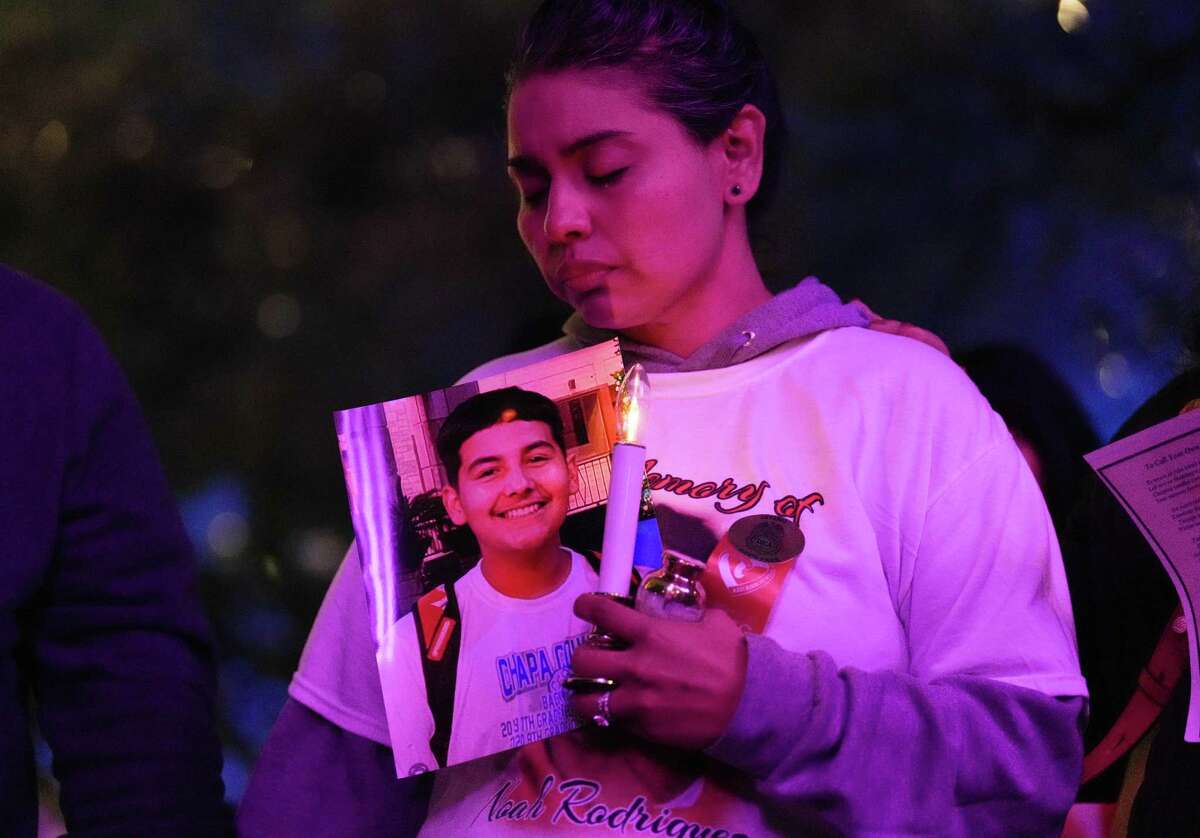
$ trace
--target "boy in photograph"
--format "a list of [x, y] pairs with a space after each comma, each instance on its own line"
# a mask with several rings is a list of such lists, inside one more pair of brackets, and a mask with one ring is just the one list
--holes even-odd
[[380, 675], [398, 773], [414, 775], [515, 747], [569, 730], [577, 726], [567, 712], [562, 682], [568, 673], [571, 654], [590, 627], [572, 614], [574, 599], [597, 588], [597, 575], [582, 556], [560, 545], [559, 532], [578, 481], [575, 460], [565, 452], [562, 420], [554, 403], [544, 396], [514, 387], [476, 395], [453, 410], [437, 434], [436, 448], [449, 477], [441, 498], [453, 523], [469, 527], [480, 545], [480, 562], [455, 583], [439, 586], [422, 597], [414, 611], [397, 622], [379, 650]]

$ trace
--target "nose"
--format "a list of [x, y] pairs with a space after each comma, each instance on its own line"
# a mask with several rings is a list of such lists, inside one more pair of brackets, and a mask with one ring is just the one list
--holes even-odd
[[554, 243], [565, 244], [587, 237], [591, 232], [591, 220], [586, 198], [569, 184], [560, 181], [551, 185], [547, 200], [546, 212], [544, 222], [544, 231], [548, 239]]
[[532, 488], [532, 482], [526, 473], [524, 468], [519, 467], [510, 469], [505, 474], [502, 488], [505, 493], [509, 495], [517, 495], [522, 494], [528, 491]]

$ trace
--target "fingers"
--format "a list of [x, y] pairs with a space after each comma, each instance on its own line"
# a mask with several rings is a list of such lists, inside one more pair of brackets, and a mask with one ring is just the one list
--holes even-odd
[[634, 643], [645, 636], [651, 618], [638, 612], [634, 609], [601, 596], [590, 594], [583, 594], [575, 600], [574, 611], [577, 616], [597, 627], [601, 631], [611, 634]]
[[871, 330], [905, 337], [924, 343], [949, 357], [950, 353], [946, 344], [939, 336], [930, 331], [906, 322], [883, 317], [875, 312], [862, 300], [856, 298], [851, 300], [849, 304], [860, 310], [868, 319], [868, 326]]
[[[585, 644], [573, 650], [571, 664], [572, 676], [582, 682], [608, 678], [615, 686], [609, 690], [576, 690], [572, 692], [569, 702], [572, 713], [583, 722], [605, 727], [625, 721], [625, 717], [620, 714], [621, 698], [616, 695], [622, 681], [628, 685], [634, 678], [633, 668], [634, 656], [627, 651]], [[600, 631], [623, 639], [632, 643], [645, 636], [647, 617], [627, 606], [604, 597], [586, 594], [576, 600], [574, 608], [576, 615], [592, 624]]]
[[853, 298], [849, 304], [857, 308], [872, 322], [883, 319], [879, 315], [872, 310], [865, 302], [858, 298]]
[[[709, 609], [699, 623], [688, 623], [649, 617], [599, 598], [584, 596], [577, 601], [576, 612], [615, 634], [642, 635], [626, 650], [585, 644], [574, 649], [571, 663], [572, 675], [585, 688], [575, 690], [569, 699], [573, 714], [584, 723], [596, 722], [597, 716], [631, 734], [674, 747], [699, 748], [714, 742], [734, 715], [744, 689], [747, 653], [745, 636], [741, 628], [721, 609]], [[608, 679], [615, 685], [605, 694], [592, 688], [600, 678]]]
[[590, 679], [603, 677], [611, 679], [618, 683], [629, 682], [636, 676], [630, 655], [626, 652], [598, 648], [584, 644], [574, 651], [571, 658], [571, 670], [573, 675]]
[[602, 727], [619, 724], [626, 720], [621, 713], [621, 697], [617, 695], [617, 689], [607, 692], [588, 694], [576, 694], [571, 696], [570, 701], [571, 712], [583, 722], [596, 724]]
[[885, 319], [876, 317], [868, 326], [871, 330], [881, 332], [892, 334], [897, 334], [904, 328], [905, 324], [900, 321], [889, 319]]
[[924, 343], [945, 355], [950, 356], [949, 348], [940, 337], [926, 329], [901, 321], [880, 318], [869, 323], [868, 328], [875, 331], [896, 335]]

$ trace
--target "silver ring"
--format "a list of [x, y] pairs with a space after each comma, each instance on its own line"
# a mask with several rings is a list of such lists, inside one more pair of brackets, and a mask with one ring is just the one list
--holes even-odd
[[611, 725], [610, 706], [610, 700], [611, 692], [605, 691], [600, 694], [597, 707], [597, 711], [591, 720], [599, 727], [607, 728]]
[[572, 675], [564, 679], [563, 685], [567, 689], [579, 693], [591, 693], [603, 691], [610, 691], [616, 687], [616, 682], [612, 679], [601, 677], [587, 677]]

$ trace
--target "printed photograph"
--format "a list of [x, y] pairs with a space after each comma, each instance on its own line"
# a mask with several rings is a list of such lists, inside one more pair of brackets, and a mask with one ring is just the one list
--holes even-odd
[[616, 341], [548, 361], [421, 395], [339, 412], [335, 417], [398, 775], [418, 774], [535, 742], [579, 726], [568, 713], [562, 683], [568, 673], [571, 653], [590, 628], [571, 611], [578, 595], [596, 589], [599, 550], [616, 427], [615, 397], [622, 366]]

